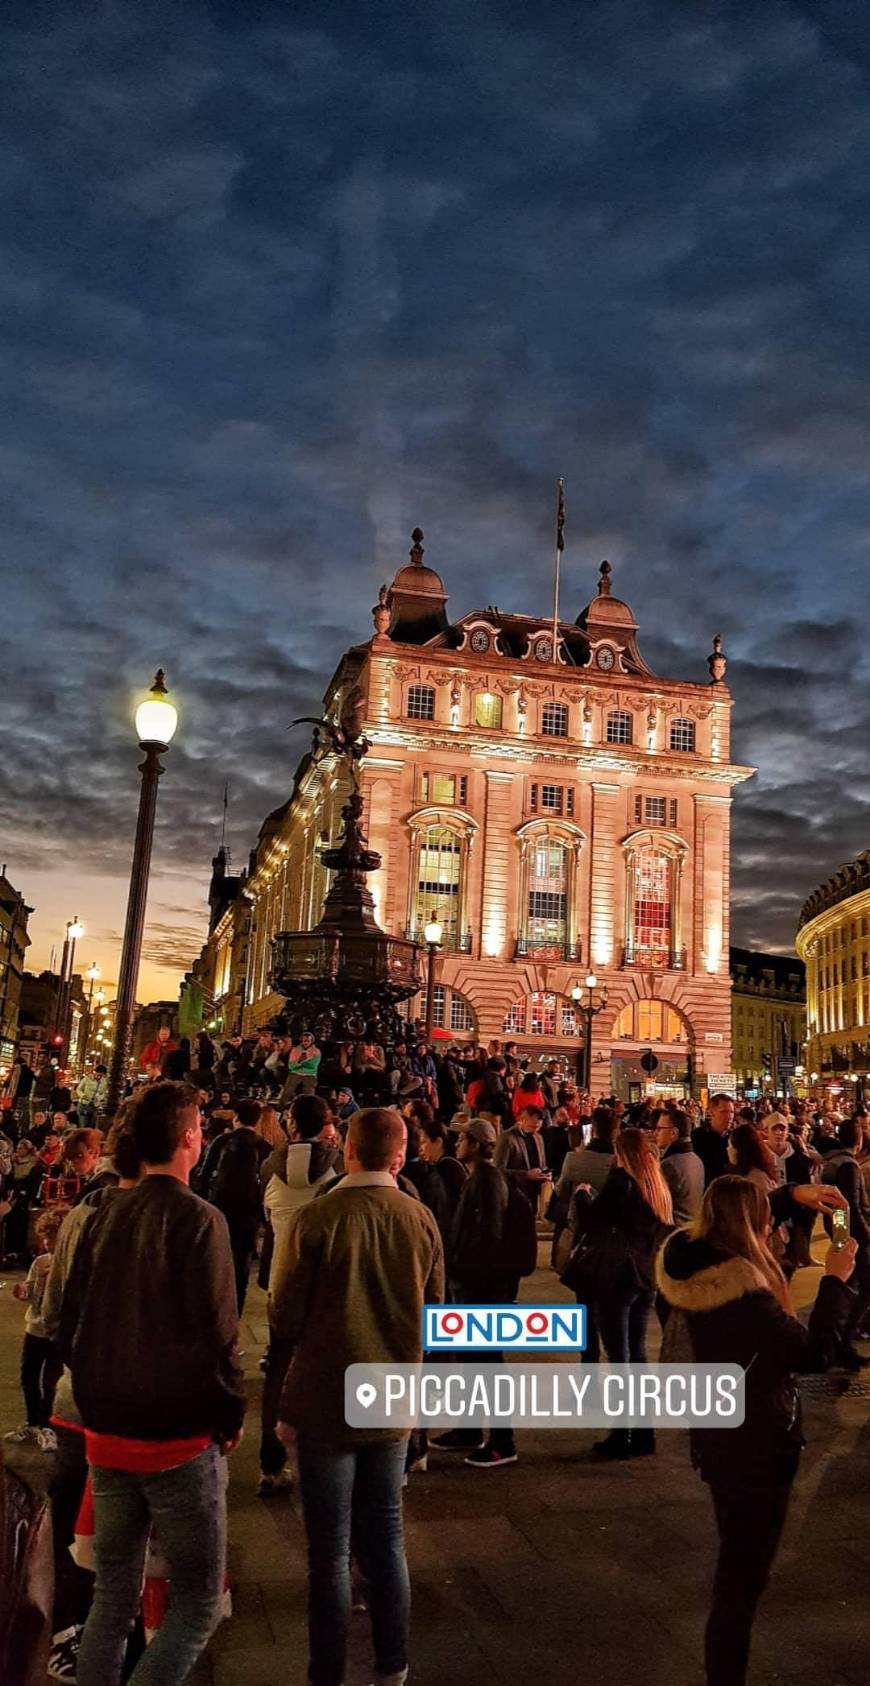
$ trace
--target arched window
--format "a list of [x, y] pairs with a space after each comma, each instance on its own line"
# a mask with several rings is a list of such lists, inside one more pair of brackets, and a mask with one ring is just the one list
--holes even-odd
[[460, 992], [438, 984], [433, 989], [433, 1024], [439, 1028], [445, 1028], [457, 1033], [474, 1032], [476, 1023], [473, 1011], [467, 1000]]
[[630, 745], [632, 741], [632, 716], [629, 712], [622, 710], [615, 710], [608, 713], [606, 719], [606, 741], [611, 744], [622, 745]]
[[648, 831], [633, 835], [626, 843], [626, 905], [625, 964], [681, 969], [685, 966], [685, 955], [680, 945], [680, 879], [684, 848], [657, 838]]
[[414, 684], [408, 688], [406, 714], [409, 719], [433, 720], [435, 711], [435, 688], [426, 685]]
[[669, 741], [671, 750], [679, 752], [694, 752], [696, 738], [694, 721], [681, 717], [674, 719], [671, 723]]
[[416, 937], [421, 935], [426, 924], [433, 918], [442, 925], [442, 945], [449, 950], [456, 948], [459, 934], [460, 898], [463, 840], [459, 832], [445, 825], [433, 824], [420, 831], [417, 855], [417, 866], [411, 913], [411, 935]]
[[612, 1039], [646, 1043], [673, 1044], [687, 1042], [689, 1038], [687, 1026], [679, 1013], [668, 1004], [658, 1000], [643, 1000], [625, 1006], [613, 1026]]
[[502, 724], [502, 699], [488, 692], [478, 693], [475, 699], [475, 723], [479, 726], [485, 728], [500, 728]]
[[576, 1038], [579, 1034], [579, 1026], [576, 1012], [571, 1002], [551, 992], [537, 991], [527, 997], [521, 998], [513, 1004], [505, 1018], [502, 1032], [506, 1037], [515, 1035], [553, 1038]]

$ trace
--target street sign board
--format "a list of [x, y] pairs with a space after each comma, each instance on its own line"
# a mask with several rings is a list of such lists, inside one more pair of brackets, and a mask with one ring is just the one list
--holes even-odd
[[650, 1075], [658, 1069], [659, 1063], [658, 1059], [650, 1050], [641, 1057], [640, 1063], [643, 1070]]

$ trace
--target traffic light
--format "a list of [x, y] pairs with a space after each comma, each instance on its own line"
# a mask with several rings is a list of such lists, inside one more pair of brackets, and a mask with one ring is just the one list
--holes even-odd
[[772, 1058], [770, 1053], [764, 1052], [761, 1057], [761, 1062], [763, 1070], [767, 1073], [770, 1073], [772, 1068]]

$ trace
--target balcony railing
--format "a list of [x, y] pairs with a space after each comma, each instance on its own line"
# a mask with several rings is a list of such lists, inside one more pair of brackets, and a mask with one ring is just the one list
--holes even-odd
[[623, 947], [621, 964], [623, 968], [640, 967], [665, 970], [684, 971], [687, 966], [687, 952], [685, 948], [675, 949], [666, 954], [659, 951], [654, 953], [628, 944]]
[[525, 936], [518, 936], [515, 943], [514, 958], [528, 958], [544, 963], [579, 962], [582, 957], [582, 945], [579, 940], [553, 944], [538, 943]]
[[[442, 935], [441, 942], [439, 946], [441, 952], [469, 954], [472, 952], [472, 933], [468, 931], [461, 933], [452, 933], [445, 931]], [[417, 929], [410, 925], [406, 929], [405, 935], [408, 939], [425, 945], [425, 939], [422, 927]]]

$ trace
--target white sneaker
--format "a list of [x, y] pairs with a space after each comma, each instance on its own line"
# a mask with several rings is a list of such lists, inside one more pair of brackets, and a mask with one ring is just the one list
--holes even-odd
[[49, 1453], [53, 1453], [57, 1451], [57, 1438], [53, 1429], [49, 1427], [37, 1431], [37, 1443], [41, 1451]]
[[35, 1425], [23, 1424], [18, 1428], [4, 1434], [4, 1440], [11, 1443], [23, 1443], [34, 1440], [38, 1441], [41, 1430]]

